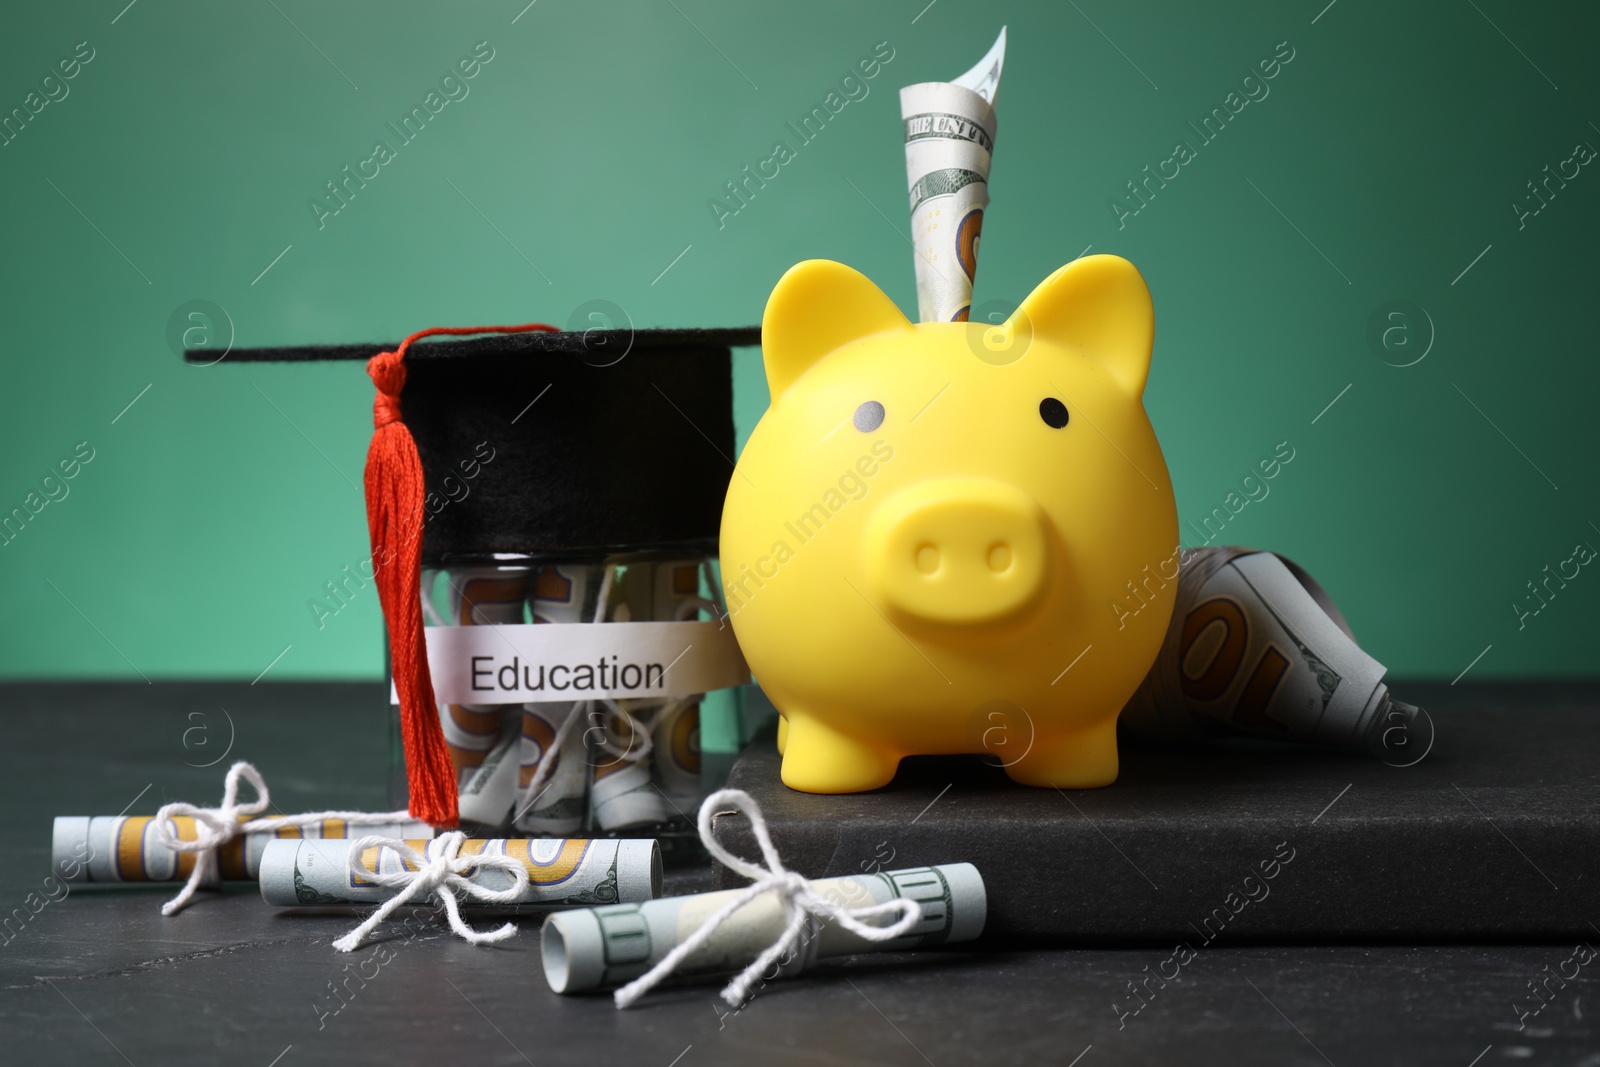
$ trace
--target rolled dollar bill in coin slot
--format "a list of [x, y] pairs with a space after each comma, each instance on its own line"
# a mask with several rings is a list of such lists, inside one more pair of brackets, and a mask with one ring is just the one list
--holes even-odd
[[[573, 993], [619, 986], [647, 972], [716, 912], [743, 891], [729, 890], [632, 904], [581, 909], [553, 914], [544, 921], [541, 936], [541, 956], [547, 981], [556, 993]], [[800, 973], [818, 959], [874, 951], [898, 951], [976, 939], [986, 921], [986, 894], [981, 876], [972, 864], [960, 863], [810, 881], [811, 889], [845, 907], [857, 908], [901, 898], [918, 902], [923, 917], [906, 936], [885, 942], [868, 942], [836, 924], [811, 921], [795, 953], [780, 962], [781, 974]], [[728, 918], [674, 970], [678, 976], [732, 973], [749, 965], [782, 935], [788, 921], [776, 890], [758, 895]], [[876, 925], [887, 926], [894, 920], [886, 915]]]
[[[52, 837], [52, 865], [64, 881], [78, 883], [177, 882], [187, 880], [194, 868], [197, 852], [176, 852], [161, 843], [154, 816], [56, 817]], [[337, 841], [336, 847], [346, 847], [348, 838], [372, 834], [402, 838], [432, 838], [433, 831], [426, 823], [365, 824], [352, 828], [343, 819], [327, 819], [304, 826], [288, 826], [239, 834], [218, 848], [218, 871], [223, 880], [256, 880], [266, 845], [275, 840], [306, 838]], [[169, 820], [178, 841], [197, 840], [195, 819], [177, 815]]]
[[[469, 839], [461, 844], [460, 858], [480, 854], [509, 856], [521, 861], [529, 875], [528, 889], [513, 907], [548, 908], [649, 901], [660, 894], [662, 871], [659, 847], [654, 839]], [[264, 852], [260, 868], [261, 893], [266, 903], [282, 907], [370, 905], [400, 893], [399, 887], [380, 885], [350, 869], [348, 842], [309, 841], [271, 843]], [[391, 849], [373, 845], [360, 858], [366, 870], [387, 873], [415, 870], [415, 866]], [[514, 884], [510, 873], [494, 868], [481, 868], [467, 878], [488, 890], [505, 890]], [[414, 840], [405, 843], [432, 860], [437, 855], [439, 841]]]
[[900, 90], [920, 322], [968, 321], [985, 210], [989, 202], [987, 187], [996, 130], [995, 106], [1005, 50], [1006, 34], [1004, 27], [991, 50], [976, 66], [952, 82], [929, 82], [910, 85]]
[[[1144, 583], [1177, 581], [1177, 601], [1168, 634], [1154, 666], [1121, 714], [1120, 727], [1131, 736], [1163, 741], [1188, 741], [1230, 735], [1305, 742], [1368, 751], [1390, 765], [1406, 766], [1421, 760], [1433, 746], [1432, 720], [1423, 709], [1393, 699], [1382, 680], [1387, 668], [1361, 649], [1335, 604], [1309, 574], [1279, 555], [1234, 547], [1211, 547], [1178, 552], [1144, 576]], [[1130, 582], [1131, 599], [1144, 592]], [[1121, 610], [1138, 610], [1137, 600]]]

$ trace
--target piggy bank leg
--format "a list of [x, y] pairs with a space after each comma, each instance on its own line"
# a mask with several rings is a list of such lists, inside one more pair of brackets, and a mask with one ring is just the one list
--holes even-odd
[[900, 756], [844, 735], [827, 725], [803, 714], [793, 713], [786, 716], [787, 727], [783, 752], [781, 776], [786, 785], [799, 791], [830, 794], [864, 791], [882, 787], [894, 778]]
[[777, 727], [777, 750], [780, 755], [784, 753], [787, 741], [788, 727], [788, 721], [786, 717], [780, 714]]
[[1103, 722], [1069, 732], [1041, 734], [1025, 756], [1006, 766], [1006, 773], [1015, 782], [1032, 786], [1063, 788], [1095, 788], [1110, 785], [1117, 777], [1119, 766], [1116, 738], [1116, 720], [1114, 715]]

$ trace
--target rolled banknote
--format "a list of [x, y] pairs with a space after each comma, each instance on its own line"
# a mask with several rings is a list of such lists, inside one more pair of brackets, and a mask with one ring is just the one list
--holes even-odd
[[[589, 778], [585, 739], [587, 701], [527, 703], [522, 706], [516, 803], [513, 824], [520, 832], [543, 836], [565, 836], [579, 830], [585, 819]], [[534, 579], [529, 596], [533, 623], [566, 624], [596, 622], [598, 596], [605, 570], [604, 565], [580, 563], [542, 565]]]
[[[460, 814], [464, 824], [483, 827], [507, 826], [516, 794], [517, 756], [521, 746], [515, 709], [497, 705], [445, 704], [440, 709], [446, 742], [457, 773]], [[469, 626], [521, 623], [532, 570], [524, 564], [509, 564], [446, 568], [451, 625]]]
[[[607, 833], [666, 822], [675, 810], [654, 782], [652, 758], [654, 738], [653, 727], [665, 702], [657, 699], [604, 699], [588, 703], [585, 733], [593, 775], [590, 797], [595, 826]], [[647, 621], [656, 617], [656, 563], [636, 558], [619, 566], [611, 620], [616, 621]]]
[[584, 736], [583, 702], [527, 704], [522, 711], [519, 743], [520, 765], [513, 825], [518, 831], [543, 836], [566, 836], [580, 829], [585, 817], [589, 777]]
[[[684, 813], [696, 810], [701, 800], [700, 694], [666, 699], [654, 718], [652, 728], [652, 758], [654, 777], [661, 791]], [[652, 618], [659, 621], [679, 621], [696, 618], [701, 610], [717, 615], [715, 606], [701, 597], [701, 560], [683, 559], [655, 563], [652, 585]]]
[[663, 823], [671, 817], [673, 809], [667, 798], [655, 787], [652, 772], [653, 741], [649, 719], [656, 703], [606, 699], [594, 702], [589, 717], [588, 737], [593, 771], [591, 802], [595, 824], [601, 831], [614, 832], [625, 828]]
[[[687, 820], [700, 801], [699, 693], [679, 697], [602, 701], [597, 709], [590, 740], [596, 743], [594, 809], [597, 826], [608, 832], [644, 825]], [[716, 615], [715, 606], [701, 597], [701, 560], [693, 558], [637, 561], [628, 562], [619, 585], [619, 615], [635, 620], [680, 621], [696, 617], [703, 608]]]
[[1156, 663], [1121, 714], [1120, 727], [1134, 736], [1163, 741], [1184, 741], [1226, 735], [1292, 740], [1369, 751], [1391, 765], [1404, 766], [1424, 758], [1433, 743], [1433, 724], [1425, 711], [1392, 698], [1382, 680], [1387, 669], [1360, 648], [1332, 600], [1307, 573], [1278, 555], [1235, 547], [1209, 547], [1179, 552], [1144, 575], [1142, 587], [1130, 584], [1128, 602], [1111, 604], [1115, 614], [1136, 612], [1145, 596], [1175, 579], [1178, 585], [1175, 613]]
[[900, 90], [920, 321], [968, 321], [985, 208], [989, 201], [987, 186], [996, 131], [996, 102], [1005, 49], [1006, 35], [1004, 27], [990, 52], [972, 69], [952, 82], [930, 82], [910, 85]]
[[[631, 904], [589, 908], [552, 914], [543, 922], [540, 953], [547, 981], [556, 993], [574, 993], [621, 985], [647, 972], [741, 890], [731, 890]], [[874, 951], [896, 951], [976, 939], [986, 920], [986, 892], [976, 867], [961, 863], [810, 881], [813, 891], [852, 909], [905, 897], [921, 905], [921, 919], [908, 935], [888, 942], [868, 942], [838, 925], [811, 921], [796, 952], [780, 963], [779, 974], [798, 973], [820, 958]], [[776, 889], [757, 896], [733, 914], [700, 947], [685, 958], [674, 971], [678, 976], [732, 973], [751, 964], [783, 934], [787, 920]], [[892, 919], [886, 915], [874, 925], [889, 926]]]
[[700, 802], [702, 790], [700, 774], [702, 763], [700, 732], [701, 694], [689, 697], [673, 698], [666, 702], [652, 728], [652, 759], [654, 775], [659, 787], [676, 806], [675, 812], [686, 818]]
[[[56, 817], [52, 837], [53, 866], [70, 882], [108, 883], [185, 881], [192, 873], [198, 854], [172, 850], [161, 843], [153, 816]], [[271, 841], [302, 838], [338, 841], [337, 847], [345, 847], [347, 838], [373, 834], [404, 838], [432, 838], [433, 830], [420, 821], [350, 826], [342, 819], [327, 819], [301, 827], [289, 826], [240, 834], [218, 848], [218, 869], [222, 880], [253, 880], [258, 877], [262, 855]], [[184, 841], [197, 840], [195, 820], [187, 815], [170, 818], [175, 837]]]
[[[661, 890], [662, 871], [659, 847], [654, 839], [467, 839], [458, 853], [463, 857], [479, 854], [510, 856], [521, 861], [529, 874], [529, 888], [515, 907], [543, 908], [642, 902], [654, 899]], [[398, 887], [380, 885], [350, 870], [348, 843], [309, 840], [271, 842], [261, 858], [260, 881], [263, 900], [275, 906], [354, 906], [378, 903], [401, 892]], [[390, 874], [416, 868], [391, 849], [375, 846], [364, 851], [361, 862], [369, 870]], [[514, 882], [507, 872], [486, 867], [468, 878], [490, 890], [507, 890]], [[414, 840], [405, 843], [432, 859], [437, 853], [438, 841]]]

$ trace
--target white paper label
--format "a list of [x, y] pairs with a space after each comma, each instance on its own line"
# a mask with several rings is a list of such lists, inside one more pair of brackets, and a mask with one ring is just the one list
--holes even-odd
[[602, 697], [653, 697], [690, 695], [745, 684], [750, 676], [730, 626], [724, 621], [687, 621], [427, 627], [424, 631], [435, 696], [440, 703], [499, 704], [571, 701]]

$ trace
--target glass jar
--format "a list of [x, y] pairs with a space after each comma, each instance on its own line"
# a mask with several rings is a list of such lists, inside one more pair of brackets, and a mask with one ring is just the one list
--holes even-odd
[[[708, 550], [673, 547], [601, 555], [495, 555], [451, 559], [423, 571], [423, 609], [442, 726], [457, 775], [462, 827], [472, 832], [545, 838], [573, 836], [658, 836], [670, 856], [672, 841], [688, 843], [701, 799], [719, 785], [743, 735], [738, 686], [748, 680], [731, 633]], [[397, 740], [393, 748], [396, 804], [405, 804], [404, 759]], [[700, 624], [696, 630], [669, 626], [586, 629], [595, 624]], [[711, 677], [727, 686], [708, 693], [694, 684]], [[482, 633], [435, 635], [435, 630], [470, 628]], [[550, 635], [539, 632], [545, 626], [584, 628]]]

